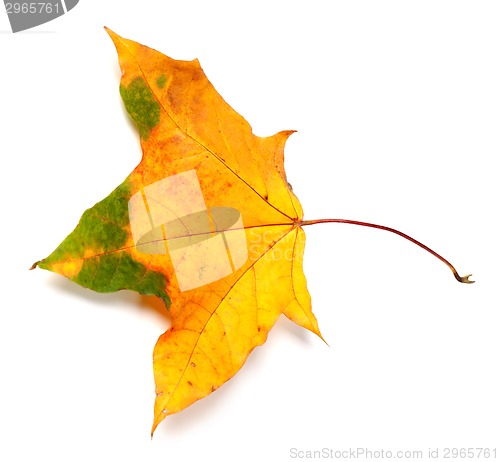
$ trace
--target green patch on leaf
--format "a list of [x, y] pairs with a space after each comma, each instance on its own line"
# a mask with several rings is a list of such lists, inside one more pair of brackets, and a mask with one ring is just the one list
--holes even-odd
[[[162, 273], [150, 270], [141, 263], [134, 260], [125, 247], [127, 241], [129, 220], [128, 203], [131, 196], [130, 182], [126, 180], [103, 200], [84, 212], [78, 225], [56, 249], [50, 256], [38, 263], [39, 268], [57, 271], [60, 265], [67, 265], [68, 278], [83, 286], [99, 292], [112, 292], [124, 289], [133, 290], [145, 295], [156, 295], [162, 298], [169, 307], [170, 300], [166, 291], [166, 278]], [[90, 248], [93, 254], [87, 253]]]
[[120, 93], [125, 105], [127, 111], [139, 130], [141, 138], [148, 139], [151, 131], [160, 122], [160, 105], [149, 87], [143, 78], [137, 77], [126, 87], [120, 84]]
[[85, 260], [81, 270], [74, 282], [99, 292], [113, 292], [124, 289], [133, 290], [144, 295], [156, 295], [161, 297], [168, 306], [170, 302], [169, 298], [165, 290], [166, 282], [165, 276], [161, 273], [147, 269], [144, 265], [132, 259], [131, 255], [123, 251], [100, 256]]
[[167, 75], [163, 74], [157, 78], [156, 82], [157, 86], [161, 89], [163, 89], [166, 83], [166, 76]]

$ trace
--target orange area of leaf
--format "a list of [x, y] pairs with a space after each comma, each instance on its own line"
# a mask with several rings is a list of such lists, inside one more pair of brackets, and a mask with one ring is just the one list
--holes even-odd
[[171, 300], [172, 327], [159, 338], [154, 351], [154, 369], [156, 388], [153, 431], [166, 416], [178, 412], [217, 389], [240, 369], [253, 348], [265, 342], [269, 331], [282, 313], [298, 324], [319, 335], [318, 325], [311, 309], [311, 302], [302, 268], [305, 236], [300, 226], [303, 214], [299, 201], [288, 186], [284, 169], [284, 144], [293, 131], [285, 131], [269, 137], [258, 137], [253, 134], [250, 125], [225, 102], [207, 79], [197, 60], [188, 62], [174, 60], [152, 49], [121, 37], [107, 29], [117, 49], [122, 73], [122, 85], [127, 86], [138, 79], [143, 80], [160, 106], [159, 122], [141, 142], [143, 158], [131, 176], [135, 191], [144, 194], [145, 187], [165, 178], [183, 172], [195, 170], [208, 210], [215, 207], [230, 207], [240, 212], [248, 249], [248, 257], [245, 263], [227, 276], [200, 287], [182, 291], [176, 278], [176, 268], [168, 254], [147, 254], [134, 247], [131, 251], [134, 259], [165, 274], [169, 283], [168, 290]]

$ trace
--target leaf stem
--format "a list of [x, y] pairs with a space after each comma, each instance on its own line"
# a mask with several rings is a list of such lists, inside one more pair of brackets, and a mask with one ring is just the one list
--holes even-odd
[[318, 219], [314, 220], [308, 220], [297, 223], [301, 226], [311, 225], [321, 223], [340, 223], [370, 227], [390, 232], [398, 235], [417, 245], [431, 254], [447, 265], [452, 272], [456, 280], [462, 283], [473, 283], [476, 281], [469, 280], [470, 274], [464, 276], [460, 276], [452, 264], [436, 252], [410, 236], [398, 230], [386, 226], [370, 223], [353, 220], [343, 219]]

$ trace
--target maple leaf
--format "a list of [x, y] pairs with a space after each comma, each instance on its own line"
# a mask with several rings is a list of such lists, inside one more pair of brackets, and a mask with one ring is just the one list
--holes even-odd
[[166, 416], [178, 412], [217, 389], [240, 369], [253, 349], [264, 343], [270, 330], [281, 314], [321, 337], [314, 314], [302, 267], [305, 238], [302, 226], [322, 222], [344, 222], [385, 229], [413, 241], [445, 262], [461, 282], [468, 282], [468, 276], [460, 277], [449, 263], [430, 249], [401, 232], [378, 225], [339, 219], [304, 221], [302, 208], [287, 181], [284, 169], [284, 145], [293, 131], [283, 131], [269, 137], [255, 137], [249, 124], [224, 101], [208, 80], [197, 61], [178, 61], [106, 29], [115, 44], [122, 72], [120, 91], [125, 106], [139, 132], [143, 154], [141, 162], [117, 189], [83, 214], [76, 228], [48, 257], [34, 265], [56, 272], [85, 287], [101, 292], [110, 292], [127, 289], [162, 298], [171, 311], [172, 325], [158, 340], [153, 355], [156, 395], [152, 433]]
[[208, 81], [197, 60], [189, 62], [173, 60], [152, 49], [123, 38], [108, 30], [118, 52], [122, 74], [120, 92], [127, 111], [139, 130], [143, 155], [141, 162], [124, 182], [106, 198], [84, 213], [77, 227], [51, 255], [37, 264], [42, 268], [57, 272], [85, 287], [102, 292], [130, 289], [143, 294], [160, 296], [170, 306], [172, 325], [159, 339], [154, 350], [154, 370], [157, 393], [153, 429], [168, 415], [175, 413], [217, 389], [240, 369], [253, 348], [265, 342], [269, 331], [282, 313], [298, 324], [320, 335], [311, 305], [302, 266], [305, 237], [300, 225], [303, 214], [300, 204], [287, 183], [284, 168], [284, 145], [292, 130], [264, 138], [254, 136], [249, 124], [227, 104]]

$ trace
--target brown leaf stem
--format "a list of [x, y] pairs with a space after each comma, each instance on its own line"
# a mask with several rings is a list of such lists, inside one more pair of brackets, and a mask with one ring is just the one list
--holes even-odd
[[315, 220], [308, 220], [300, 222], [300, 226], [304, 226], [322, 223], [342, 223], [362, 226], [369, 227], [391, 232], [404, 238], [417, 245], [431, 254], [447, 265], [452, 272], [456, 280], [462, 283], [472, 283], [476, 282], [468, 279], [473, 275], [469, 274], [464, 276], [460, 276], [452, 264], [436, 252], [420, 242], [406, 234], [398, 230], [386, 226], [370, 223], [353, 220], [343, 219], [317, 219]]

